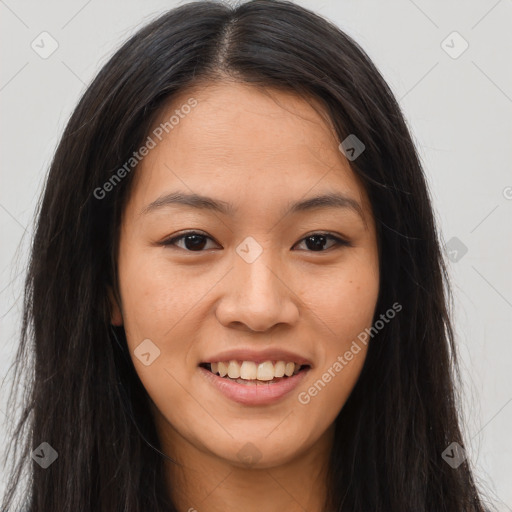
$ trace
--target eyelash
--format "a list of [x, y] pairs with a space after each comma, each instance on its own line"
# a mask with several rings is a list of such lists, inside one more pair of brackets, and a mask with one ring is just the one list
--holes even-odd
[[[308, 238], [316, 236], [322, 236], [329, 239], [334, 240], [335, 244], [328, 249], [320, 251], [315, 251], [307, 250], [306, 252], [318, 253], [327, 252], [333, 248], [347, 246], [352, 246], [352, 244], [348, 241], [330, 233], [320, 232], [315, 232], [303, 238], [298, 242], [302, 242]], [[188, 236], [194, 235], [198, 235], [205, 238], [212, 240], [212, 238], [202, 233], [194, 231], [190, 231], [169, 239], [163, 241], [159, 244], [166, 247], [177, 247], [176, 242], [183, 239]], [[199, 253], [201, 252], [205, 252], [204, 250], [194, 251], [189, 250], [185, 248], [180, 248], [181, 249], [187, 252], [193, 253], [195, 252]]]

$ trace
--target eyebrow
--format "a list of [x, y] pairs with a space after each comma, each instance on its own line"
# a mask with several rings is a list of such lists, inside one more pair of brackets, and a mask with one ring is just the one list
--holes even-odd
[[[231, 203], [195, 193], [187, 193], [179, 191], [162, 195], [141, 210], [140, 215], [144, 215], [164, 207], [176, 205], [182, 205], [198, 209], [211, 211], [226, 215], [232, 216], [238, 211]], [[340, 208], [352, 210], [360, 216], [362, 220], [366, 223], [363, 211], [359, 202], [352, 198], [339, 193], [331, 192], [316, 196], [295, 202], [289, 203], [281, 213], [282, 216], [295, 213], [319, 209], [336, 208]]]

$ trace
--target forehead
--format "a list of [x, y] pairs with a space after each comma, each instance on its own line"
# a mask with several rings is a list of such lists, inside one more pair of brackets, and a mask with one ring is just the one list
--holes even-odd
[[190, 192], [225, 198], [231, 202], [255, 199], [257, 195], [266, 198], [267, 202], [286, 201], [302, 197], [315, 188], [325, 190], [339, 191], [350, 194], [364, 205], [367, 201], [363, 187], [338, 148], [339, 142], [330, 120], [319, 102], [314, 99], [305, 99], [291, 92], [258, 87], [244, 83], [222, 82], [189, 89], [172, 98], [161, 111], [150, 132], [155, 144], [139, 165], [135, 174], [135, 189], [143, 192], [146, 200], [162, 192], [187, 188]]
[[197, 101], [197, 106], [188, 114], [182, 115], [175, 126], [165, 131], [163, 137], [183, 147], [197, 150], [196, 154], [186, 156], [198, 158], [214, 156], [218, 159], [236, 158], [243, 161], [245, 154], [254, 157], [254, 153], [261, 157], [288, 153], [292, 150], [337, 147], [336, 136], [330, 124], [330, 120], [317, 100], [311, 98], [305, 99], [292, 92], [266, 88], [245, 83], [231, 82], [218, 82], [201, 87], [197, 87], [181, 93], [170, 101], [163, 109], [154, 126], [161, 126], [175, 114], [182, 110], [191, 98]]

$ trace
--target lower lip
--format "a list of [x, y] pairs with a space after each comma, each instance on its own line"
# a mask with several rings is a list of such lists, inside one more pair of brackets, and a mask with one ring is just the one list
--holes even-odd
[[199, 367], [201, 374], [218, 390], [226, 397], [236, 402], [246, 405], [267, 405], [277, 402], [283, 398], [299, 385], [311, 368], [309, 368], [301, 371], [295, 375], [280, 380], [271, 384], [255, 384], [247, 385], [238, 383], [219, 376], [202, 367]]

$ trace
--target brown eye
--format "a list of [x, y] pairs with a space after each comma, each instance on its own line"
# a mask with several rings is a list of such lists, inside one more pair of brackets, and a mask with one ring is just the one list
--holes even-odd
[[[188, 232], [164, 241], [160, 245], [177, 247], [190, 252], [203, 252], [207, 247], [208, 240], [212, 240], [212, 238], [199, 232]], [[325, 252], [332, 247], [343, 246], [351, 246], [350, 242], [333, 235], [324, 233], [314, 233], [301, 240], [301, 243], [305, 243], [307, 252]], [[331, 245], [328, 244], [331, 240]]]
[[321, 233], [315, 233], [304, 238], [301, 242], [304, 242], [308, 250], [314, 252], [326, 252], [325, 248], [328, 243], [328, 239], [334, 242], [332, 245], [327, 247], [327, 249], [338, 246], [348, 246], [351, 244], [349, 242], [333, 235]]
[[[208, 240], [212, 240], [211, 238], [203, 234], [195, 232], [188, 232], [168, 240], [162, 242], [162, 245], [169, 246], [175, 246], [181, 248], [190, 252], [202, 252], [206, 245]], [[182, 247], [178, 245], [177, 242], [180, 242], [183, 241]]]

